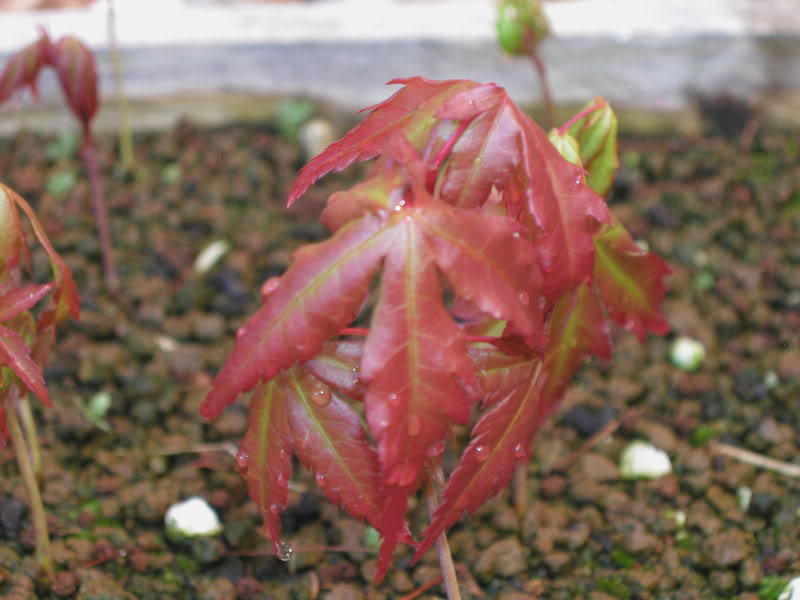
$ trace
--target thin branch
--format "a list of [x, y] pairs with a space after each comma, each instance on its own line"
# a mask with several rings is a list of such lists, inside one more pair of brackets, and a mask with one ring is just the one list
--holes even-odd
[[113, 294], [118, 290], [118, 280], [114, 260], [114, 256], [107, 211], [103, 197], [103, 192], [96, 152], [90, 135], [84, 134], [84, 140], [80, 153], [88, 174], [91, 193], [91, 201], [97, 227], [101, 250], [101, 254], [105, 284], [109, 292]]
[[555, 111], [554, 104], [545, 65], [539, 54], [533, 46], [528, 54], [533, 64], [540, 82], [542, 93], [542, 97], [545, 109], [546, 123], [548, 129], [555, 126]]
[[713, 441], [710, 445], [711, 452], [727, 456], [748, 464], [770, 470], [789, 477], [800, 478], [800, 465], [778, 460], [747, 450], [731, 445]]
[[[444, 532], [436, 539], [436, 548], [439, 560], [444, 586], [448, 600], [461, 600], [461, 596], [452, 556], [447, 539]], [[438, 486], [443, 477], [441, 466], [437, 465], [428, 475], [424, 491], [424, 497], [429, 514], [432, 518], [439, 502]]]

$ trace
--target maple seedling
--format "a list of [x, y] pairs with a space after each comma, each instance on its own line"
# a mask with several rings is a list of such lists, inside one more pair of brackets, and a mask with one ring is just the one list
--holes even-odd
[[[68, 317], [78, 318], [78, 295], [70, 270], [53, 248], [31, 207], [14, 191], [0, 183], [0, 446], [5, 446], [10, 440], [28, 496], [36, 539], [37, 564], [47, 577], [52, 576], [53, 569], [45, 511], [38, 485], [41, 465], [37, 434], [28, 399], [28, 391], [34, 394], [46, 405], [50, 405], [50, 398], [44, 381], [43, 370], [50, 350], [54, 342], [56, 325]], [[19, 210], [27, 217], [35, 237], [49, 256], [54, 281], [44, 284], [29, 284], [23, 281], [29, 266], [29, 252]], [[50, 303], [35, 316], [30, 311], [48, 297]]]
[[79, 155], [87, 171], [90, 186], [92, 207], [98, 232], [102, 256], [104, 277], [107, 289], [113, 293], [118, 289], [118, 282], [114, 263], [113, 250], [94, 140], [90, 127], [98, 108], [98, 91], [96, 61], [90, 49], [76, 37], [68, 35], [62, 37], [54, 43], [43, 29], [39, 39], [12, 55], [0, 75], [0, 106], [16, 93], [28, 88], [36, 97], [38, 78], [44, 67], [49, 66], [54, 69], [69, 109], [81, 125], [81, 140]]
[[512, 56], [525, 56], [530, 59], [539, 80], [547, 125], [551, 128], [555, 123], [555, 110], [545, 64], [539, 52], [540, 43], [551, 35], [551, 30], [543, 10], [540, 0], [499, 0], [497, 7], [497, 18], [496, 25], [499, 44], [506, 53]]
[[[527, 460], [533, 434], [558, 403], [572, 374], [588, 356], [611, 356], [610, 320], [644, 338], [645, 332], [664, 333], [668, 327], [660, 311], [668, 268], [662, 259], [641, 249], [611, 214], [604, 200], [616, 171], [616, 120], [608, 104], [598, 98], [549, 136], [496, 85], [463, 80], [433, 81], [417, 77], [389, 82], [404, 86], [386, 101], [368, 109], [366, 119], [302, 168], [289, 194], [291, 205], [320, 177], [359, 161], [377, 158], [370, 176], [350, 189], [332, 194], [320, 218], [333, 236], [297, 251], [286, 273], [263, 284], [261, 308], [245, 322], [200, 411], [207, 419], [216, 417], [242, 393], [251, 390], [249, 426], [236, 459], [277, 553], [282, 553], [281, 514], [287, 505], [293, 453], [312, 471], [323, 494], [353, 515], [369, 522], [382, 536], [376, 579], [382, 580], [397, 543], [416, 544], [416, 559], [437, 543], [449, 597], [459, 597], [443, 533], [466, 513], [471, 513], [507, 485], [517, 464]], [[444, 452], [452, 443], [452, 424], [467, 425], [476, 412], [470, 439], [439, 497], [437, 487]], [[405, 517], [407, 499], [423, 487], [432, 520], [415, 543]], [[378, 300], [370, 312], [363, 310], [373, 282], [380, 275]], [[355, 320], [369, 321], [369, 328], [354, 327]]]

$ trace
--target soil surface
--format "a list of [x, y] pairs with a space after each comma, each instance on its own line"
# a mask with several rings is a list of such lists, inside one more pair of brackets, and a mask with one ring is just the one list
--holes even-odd
[[[410, 548], [400, 549], [384, 584], [372, 587], [377, 540], [374, 532], [330, 506], [299, 467], [284, 520], [286, 540], [295, 550], [288, 563], [273, 556], [232, 456], [246, 427], [245, 406], [234, 406], [215, 422], [203, 422], [197, 410], [243, 319], [257, 307], [261, 283], [285, 269], [294, 248], [327, 235], [315, 219], [326, 196], [345, 185], [342, 176], [327, 177], [288, 216], [282, 207], [287, 188], [304, 157], [269, 124], [202, 130], [186, 124], [164, 133], [136, 136], [139, 167], [133, 176], [115, 172], [115, 140], [99, 141], [123, 293], [116, 299], [106, 296], [100, 277], [98, 248], [85, 180], [69, 139], [23, 133], [0, 141], [0, 175], [36, 206], [55, 244], [73, 269], [81, 291], [82, 318], [64, 328], [46, 374], [56, 406], [39, 413], [45, 460], [43, 489], [59, 576], [50, 584], [35, 579], [27, 499], [11, 455], [0, 451], [0, 600], [31, 598], [97, 600], [193, 598], [213, 600], [371, 600], [406, 598], [433, 581], [417, 598], [443, 598], [435, 553], [412, 567]], [[624, 223], [674, 266], [666, 308], [672, 333], [640, 344], [633, 336], [617, 331], [614, 363], [590, 363], [578, 374], [558, 414], [537, 437], [529, 466], [530, 510], [520, 519], [505, 492], [449, 533], [465, 598], [531, 599], [776, 598], [784, 582], [800, 573], [800, 488], [797, 477], [747, 463], [726, 453], [731, 446], [800, 467], [800, 158], [796, 133], [758, 130], [741, 142], [711, 135], [703, 139], [623, 139], [621, 171], [610, 201]], [[203, 496], [215, 507], [225, 527], [221, 536], [174, 543], [165, 537], [163, 522], [167, 506], [191, 496]], [[625, 445], [641, 438], [668, 452], [673, 472], [654, 480], [625, 480], [618, 461]], [[708, 356], [698, 370], [686, 373], [669, 363], [670, 344], [680, 335], [703, 343]], [[203, 248], [221, 239], [231, 248], [207, 273], [197, 273], [192, 265]], [[416, 532], [426, 523], [422, 502], [408, 508]], [[43, 255], [33, 255], [36, 278], [48, 275]]]

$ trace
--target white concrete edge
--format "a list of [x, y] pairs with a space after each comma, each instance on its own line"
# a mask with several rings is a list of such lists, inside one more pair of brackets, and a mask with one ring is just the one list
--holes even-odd
[[[330, 2], [226, 5], [188, 4], [183, 0], [116, 0], [117, 35], [122, 48], [170, 47], [187, 45], [248, 44], [341, 41], [383, 41], [420, 39], [463, 42], [494, 39], [495, 0], [339, 0]], [[800, 17], [795, 0], [564, 0], [544, 4], [557, 37], [608, 37], [624, 41], [690, 36], [718, 36], [785, 35], [800, 34]], [[36, 38], [37, 25], [44, 26], [56, 37], [69, 33], [79, 36], [95, 49], [107, 46], [107, 2], [99, 1], [87, 8], [0, 14], [0, 53], [10, 53]]]

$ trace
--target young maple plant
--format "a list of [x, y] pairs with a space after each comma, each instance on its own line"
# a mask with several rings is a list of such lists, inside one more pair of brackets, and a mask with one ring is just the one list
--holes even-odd
[[[424, 485], [433, 514], [416, 547], [418, 559], [465, 513], [470, 513], [508, 484], [516, 465], [528, 459], [531, 440], [538, 426], [554, 410], [574, 370], [590, 355], [610, 357], [609, 319], [643, 338], [646, 332], [664, 333], [668, 327], [660, 312], [668, 267], [660, 258], [641, 249], [610, 213], [604, 200], [617, 168], [615, 116], [603, 99], [596, 99], [550, 137], [509, 99], [502, 87], [463, 80], [433, 81], [417, 77], [389, 82], [405, 86], [386, 101], [370, 108], [365, 120], [303, 167], [289, 195], [291, 205], [321, 176], [359, 161], [378, 158], [368, 179], [331, 196], [320, 220], [334, 233], [328, 240], [299, 249], [285, 275], [264, 284], [262, 306], [239, 330], [235, 345], [200, 410], [210, 419], [250, 389], [249, 426], [237, 459], [277, 552], [281, 552], [281, 512], [286, 508], [293, 453], [311, 470], [324, 494], [351, 514], [367, 520], [383, 536], [376, 579], [383, 578], [397, 543], [415, 543], [404, 517], [408, 498]], [[470, 438], [438, 501], [434, 487], [453, 424], [466, 425], [477, 414]], [[366, 328], [353, 327], [379, 274], [379, 295]]]
[[49, 66], [55, 70], [64, 96], [71, 111], [81, 124], [81, 143], [79, 153], [87, 171], [91, 190], [91, 200], [101, 247], [104, 276], [107, 288], [113, 292], [117, 290], [118, 285], [107, 213], [103, 199], [103, 193], [91, 124], [98, 110], [98, 91], [96, 62], [90, 49], [76, 37], [68, 35], [53, 42], [43, 29], [39, 39], [25, 47], [10, 57], [0, 76], [0, 106], [16, 93], [28, 88], [36, 97], [38, 77], [44, 67]]
[[[36, 430], [28, 400], [28, 392], [34, 393], [46, 406], [51, 403], [42, 372], [54, 341], [56, 324], [70, 317], [77, 318], [79, 309], [77, 290], [70, 270], [53, 248], [31, 207], [11, 189], [0, 183], [0, 448], [11, 442], [29, 499], [33, 524], [36, 531], [36, 548], [38, 565], [47, 577], [53, 574], [45, 512], [38, 486], [41, 464]], [[29, 252], [20, 212], [25, 214], [36, 238], [49, 257], [54, 281], [44, 284], [25, 283], [25, 275], [29, 267]], [[49, 296], [49, 304], [35, 317], [31, 310]]]

